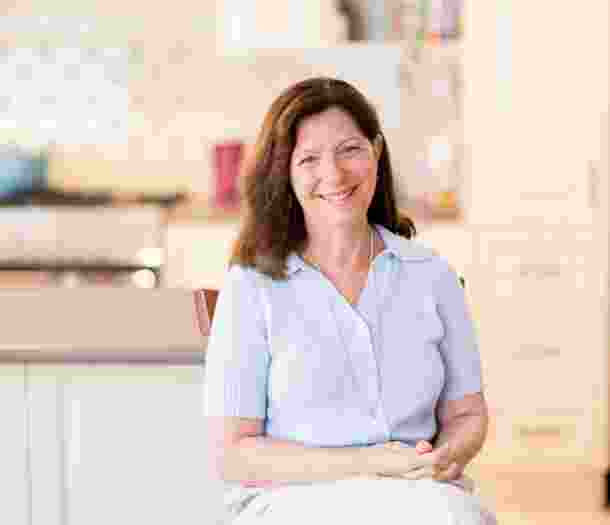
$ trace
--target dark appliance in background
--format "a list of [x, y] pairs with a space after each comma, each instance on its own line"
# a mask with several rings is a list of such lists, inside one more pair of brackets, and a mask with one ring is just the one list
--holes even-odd
[[0, 147], [0, 288], [83, 287], [129, 287], [152, 288], [161, 286], [163, 264], [165, 259], [164, 226], [168, 210], [187, 198], [185, 194], [157, 195], [121, 195], [106, 191], [87, 192], [65, 191], [48, 187], [48, 164], [46, 152], [34, 153], [11, 143]]
[[155, 205], [113, 206], [98, 205], [90, 206], [14, 206], [0, 206], [0, 288], [83, 287], [124, 287], [155, 288], [161, 285], [162, 269], [165, 257], [163, 234], [164, 213], [161, 207]]

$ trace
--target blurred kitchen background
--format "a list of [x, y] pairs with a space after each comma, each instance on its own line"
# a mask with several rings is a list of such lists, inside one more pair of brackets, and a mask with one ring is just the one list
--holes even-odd
[[5, 420], [0, 438], [0, 493], [10, 495], [0, 508], [0, 523], [15, 525], [87, 525], [107, 523], [193, 524], [215, 523], [216, 487], [205, 477], [201, 385], [207, 335], [216, 292], [222, 287], [229, 251], [241, 221], [240, 168], [271, 101], [289, 84], [314, 75], [336, 76], [356, 84], [377, 106], [396, 170], [398, 206], [414, 219], [421, 239], [445, 255], [465, 279], [467, 297], [478, 327], [486, 393], [492, 418], [487, 444], [470, 471], [503, 524], [610, 523], [605, 507], [608, 497], [608, 286], [609, 188], [608, 184], [609, 16], [607, 0], [589, 0], [585, 3], [515, 0], [208, 0], [171, 3], [95, 1], [4, 0], [0, 22], [0, 395]]

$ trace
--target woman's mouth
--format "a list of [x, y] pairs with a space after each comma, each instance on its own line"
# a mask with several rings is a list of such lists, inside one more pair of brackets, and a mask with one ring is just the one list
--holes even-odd
[[320, 197], [325, 200], [334, 203], [341, 203], [347, 201], [355, 192], [358, 186], [355, 186], [351, 188], [342, 192], [329, 193], [321, 196]]

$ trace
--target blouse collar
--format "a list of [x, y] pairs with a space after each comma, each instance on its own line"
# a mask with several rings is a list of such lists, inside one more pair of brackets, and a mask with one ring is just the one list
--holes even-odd
[[[424, 245], [417, 240], [413, 239], [408, 239], [391, 231], [383, 226], [378, 224], [373, 224], [375, 229], [384, 241], [385, 247], [379, 256], [390, 254], [405, 262], [419, 262], [429, 260], [435, 257], [437, 254], [433, 249]], [[286, 263], [288, 275], [292, 275], [307, 266], [304, 260], [298, 254], [293, 252], [288, 257]]]

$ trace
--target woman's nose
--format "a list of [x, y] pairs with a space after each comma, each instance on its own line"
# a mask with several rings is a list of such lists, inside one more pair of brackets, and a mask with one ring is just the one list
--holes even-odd
[[328, 155], [322, 162], [320, 176], [326, 180], [341, 180], [345, 175], [345, 171], [340, 162], [332, 155]]

